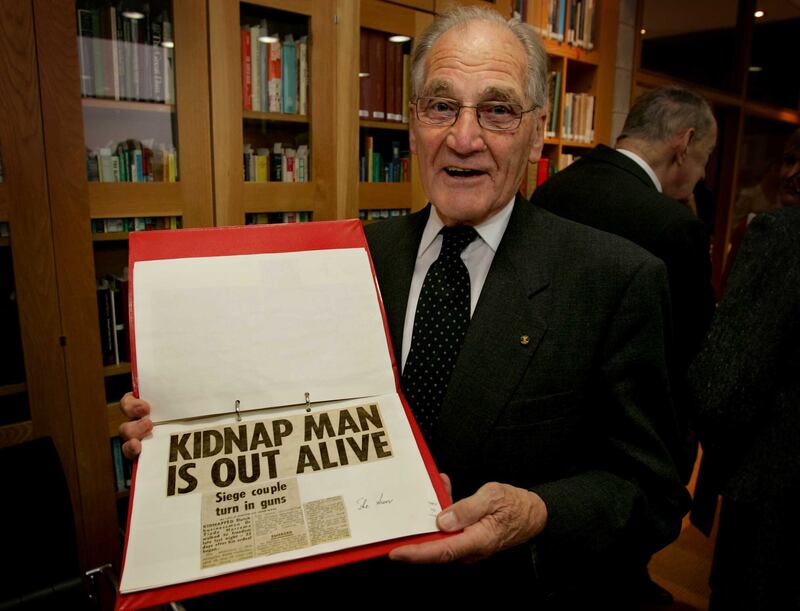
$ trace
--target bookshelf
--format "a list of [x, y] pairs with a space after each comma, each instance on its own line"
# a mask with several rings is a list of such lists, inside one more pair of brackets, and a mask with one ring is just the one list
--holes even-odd
[[[542, 155], [549, 165], [546, 174], [561, 169], [599, 143], [610, 144], [611, 122], [611, 106], [613, 98], [619, 4], [618, 0], [599, 0], [581, 3], [580, 11], [576, 0], [532, 0], [525, 4], [524, 20], [532, 25], [540, 35], [549, 58], [549, 110], [545, 143]], [[536, 183], [539, 168], [531, 165], [528, 175], [526, 195], [530, 194]], [[563, 7], [563, 18], [559, 21], [558, 10]]]
[[[130, 387], [130, 364], [125, 359], [103, 366], [96, 281], [110, 275], [119, 275], [127, 264], [129, 226], [114, 229], [122, 219], [174, 219], [184, 227], [347, 218], [391, 216], [397, 211], [417, 210], [427, 203], [411, 156], [408, 183], [359, 181], [361, 141], [366, 134], [407, 151], [408, 124], [358, 118], [361, 29], [417, 37], [439, 12], [456, 0], [365, 0], [338, 3], [313, 0], [150, 0], [150, 15], [170, 21], [173, 44], [166, 65], [173, 66], [174, 98], [152, 94], [133, 99], [121, 90], [89, 90], [82, 77], [81, 43], [91, 43], [94, 63], [95, 36], [80, 37], [78, 11], [99, 10], [111, 26], [111, 0], [33, 0], [0, 4], [0, 20], [15, 27], [0, 29], [0, 87], [10, 95], [0, 96], [0, 146], [3, 179], [0, 183], [0, 259], [12, 268], [24, 375], [0, 382], [0, 408], [17, 416], [0, 423], [0, 446], [51, 434], [62, 458], [71, 490], [84, 568], [120, 560], [119, 509], [126, 496], [117, 490], [111, 444], [121, 420], [117, 401]], [[245, 109], [242, 78], [242, 27], [260, 27], [263, 19], [269, 31], [307, 38], [308, 85], [305, 114]], [[176, 149], [175, 180], [129, 181], [106, 182], [89, 178], [86, 151], [117, 150], [118, 144], [132, 140], [153, 151]], [[308, 182], [245, 182], [243, 148], [248, 141], [256, 148], [272, 148], [276, 141], [309, 146]], [[602, 72], [608, 63], [600, 46], [594, 56], [557, 44], [550, 51], [576, 85], [603, 95]], [[120, 38], [114, 63], [114, 40], [101, 32], [99, 49], [105, 83], [106, 69], [119, 80]], [[548, 140], [548, 154], [581, 147], [557, 136]], [[135, 52], [161, 53], [151, 37], [136, 43]], [[511, 2], [504, 0], [493, 4], [504, 15], [511, 14]]]
[[[215, 140], [214, 191], [217, 225], [237, 225], [275, 213], [306, 212], [312, 221], [335, 219], [336, 160], [323, 152], [333, 149], [336, 125], [330, 106], [335, 97], [335, 72], [330, 69], [330, 59], [336, 56], [335, 23], [336, 4], [324, 2], [276, 0], [254, 0], [250, 2], [224, 0], [210, 4], [209, 36], [211, 53], [212, 126]], [[280, 59], [280, 77], [276, 82], [275, 60]]]

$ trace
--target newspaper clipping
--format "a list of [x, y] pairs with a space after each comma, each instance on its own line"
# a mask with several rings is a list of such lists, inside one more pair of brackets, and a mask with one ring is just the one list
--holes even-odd
[[378, 404], [371, 404], [312, 413], [304, 413], [282, 418], [192, 431], [170, 436], [166, 491], [167, 497], [195, 493], [202, 493], [201, 544], [201, 566], [205, 568], [298, 549], [350, 537], [350, 530], [344, 499], [340, 496], [302, 501], [298, 479], [305, 474], [390, 458], [392, 450]]

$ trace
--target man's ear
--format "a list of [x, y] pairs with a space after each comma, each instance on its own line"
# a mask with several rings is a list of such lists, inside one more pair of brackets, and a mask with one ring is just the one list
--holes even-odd
[[536, 117], [534, 123], [534, 132], [528, 159], [532, 163], [536, 163], [541, 158], [544, 142], [546, 112], [544, 109], [536, 110]]
[[409, 103], [409, 119], [410, 123], [409, 128], [409, 149], [412, 154], [417, 154], [416, 145], [416, 110], [413, 103]]
[[695, 128], [689, 128], [677, 134], [673, 139], [672, 147], [675, 160], [680, 166], [685, 160], [688, 152], [688, 148], [694, 138], [696, 132]]

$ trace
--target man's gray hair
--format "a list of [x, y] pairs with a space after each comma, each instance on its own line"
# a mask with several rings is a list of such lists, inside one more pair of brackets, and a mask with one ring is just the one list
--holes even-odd
[[702, 96], [690, 90], [676, 86], [668, 86], [655, 89], [642, 94], [635, 102], [628, 114], [618, 141], [628, 137], [640, 139], [649, 142], [664, 142], [691, 127], [696, 130], [695, 139], [702, 139], [710, 132], [714, 123], [714, 119], [710, 106]]
[[479, 21], [497, 24], [508, 29], [523, 45], [527, 58], [527, 83], [525, 83], [525, 90], [529, 103], [543, 109], [547, 102], [547, 56], [537, 34], [531, 26], [515, 18], [508, 20], [494, 10], [475, 6], [466, 6], [452, 8], [436, 18], [433, 22], [418, 38], [412, 55], [411, 66], [411, 99], [416, 100], [423, 88], [425, 77], [425, 59], [430, 49], [443, 34], [455, 27], [463, 27], [471, 21]]

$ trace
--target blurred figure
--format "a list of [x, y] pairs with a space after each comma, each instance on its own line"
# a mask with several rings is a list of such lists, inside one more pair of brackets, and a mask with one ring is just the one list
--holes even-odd
[[734, 228], [731, 233], [730, 248], [721, 279], [719, 299], [726, 284], [749, 223], [759, 214], [787, 206], [800, 204], [800, 129], [796, 129], [786, 142], [780, 164], [772, 164], [759, 185], [749, 190], [743, 189], [739, 199], [736, 204], [732, 221]]
[[723, 497], [719, 530], [711, 577], [711, 611], [732, 609], [781, 610], [800, 609], [800, 590], [794, 584], [800, 572], [800, 521], [796, 518], [800, 500], [800, 379], [800, 211], [800, 195], [797, 182], [798, 162], [786, 156], [782, 168], [781, 198], [786, 208], [758, 216], [750, 225], [704, 347], [690, 369], [690, 383], [698, 404], [697, 428], [704, 450], [703, 467], [706, 485]]

